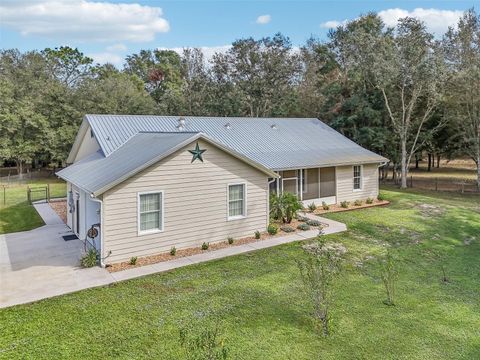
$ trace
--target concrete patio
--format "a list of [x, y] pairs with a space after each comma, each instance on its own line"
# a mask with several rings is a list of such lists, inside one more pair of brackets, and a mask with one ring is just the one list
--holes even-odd
[[[30, 231], [0, 235], [0, 308], [31, 302], [68, 293], [174, 269], [185, 266], [249, 252], [288, 243], [312, 238], [318, 235], [318, 230], [312, 230], [212, 251], [159, 263], [112, 273], [100, 267], [84, 269], [79, 266], [79, 261], [83, 248], [83, 243], [79, 240], [64, 241], [61, 236], [72, 233], [47, 203], [34, 205], [46, 224], [39, 228]], [[346, 230], [345, 224], [310, 214], [301, 214], [307, 217], [318, 220], [329, 225], [325, 230], [325, 234], [337, 233]]]

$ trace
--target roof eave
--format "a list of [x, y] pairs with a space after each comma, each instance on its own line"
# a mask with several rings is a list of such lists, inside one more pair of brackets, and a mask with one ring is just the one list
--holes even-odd
[[365, 165], [368, 164], [381, 164], [390, 161], [386, 158], [381, 157], [383, 158], [376, 160], [359, 161], [353, 162], [331, 163], [326, 163], [317, 165], [307, 166], [297, 166], [278, 168], [274, 168], [271, 170], [276, 171], [295, 170], [298, 169], [320, 168], [324, 167], [341, 166]]
[[69, 164], [73, 163], [80, 147], [82, 141], [84, 137], [89, 125], [88, 121], [86, 117], [84, 117], [80, 126], [79, 131], [78, 131], [71, 149], [65, 163]]

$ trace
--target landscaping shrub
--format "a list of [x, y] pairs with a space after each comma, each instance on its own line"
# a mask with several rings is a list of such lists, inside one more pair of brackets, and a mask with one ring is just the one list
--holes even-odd
[[308, 224], [304, 223], [300, 224], [297, 227], [297, 229], [304, 231], [306, 231], [310, 229], [310, 226]]
[[362, 200], [357, 200], [359, 199], [355, 200], [354, 205], [355, 206], [361, 206], [362, 204]]
[[256, 232], [255, 230], [254, 236], [255, 234], [255, 239], [257, 239], [257, 240], [261, 238], [261, 233], [257, 230]]
[[233, 244], [234, 242], [234, 241], [233, 237], [228, 237], [227, 240], [228, 240], [228, 244]]
[[285, 232], [287, 233], [294, 232], [295, 229], [293, 227], [286, 225], [283, 226], [282, 225], [280, 229]]
[[308, 224], [310, 226], [317, 227], [322, 225], [320, 221], [312, 219], [310, 219], [305, 223]]
[[208, 250], [209, 246], [209, 243], [205, 242], [204, 242], [201, 247], [202, 250]]
[[170, 251], [170, 255], [174, 256], [176, 255], [176, 251], [177, 251], [175, 246], [173, 246]]
[[313, 201], [312, 203], [308, 205], [308, 209], [310, 212], [314, 212], [317, 208], [316, 204]]
[[130, 258], [130, 265], [136, 265], [137, 261], [137, 257], [135, 256], [134, 256]]
[[278, 227], [274, 224], [269, 224], [268, 229], [267, 227], [267, 231], [270, 235], [274, 235], [277, 234], [278, 230]]
[[280, 195], [278, 195], [271, 193], [270, 198], [270, 216], [276, 220], [280, 220], [284, 223], [291, 223], [292, 219], [297, 215], [298, 210], [304, 209], [301, 203], [295, 195], [287, 192], [284, 193]]
[[323, 200], [322, 205], [323, 210], [327, 210], [326, 211], [330, 209], [330, 206], [324, 201]]
[[309, 220], [309, 218], [303, 216], [299, 216], [298, 215], [297, 220], [301, 222], [305, 222]]
[[342, 201], [340, 204], [342, 208], [348, 208], [349, 206], [349, 202], [347, 201]]
[[379, 193], [377, 197], [378, 200], [380, 201], [384, 201], [385, 199], [384, 195], [381, 193]]
[[92, 248], [93, 249], [91, 249], [81, 257], [80, 262], [81, 266], [85, 268], [88, 268], [96, 266], [97, 262], [97, 254], [96, 250]]
[[373, 198], [369, 197], [368, 199], [367, 197], [366, 203], [369, 204], [373, 204], [374, 200]]

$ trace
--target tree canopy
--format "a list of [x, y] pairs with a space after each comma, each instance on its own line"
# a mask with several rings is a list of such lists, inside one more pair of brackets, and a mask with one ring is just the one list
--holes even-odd
[[440, 39], [434, 37], [419, 20], [412, 18], [400, 19], [395, 27], [387, 27], [375, 13], [367, 14], [331, 30], [325, 42], [312, 37], [302, 46], [296, 48], [286, 36], [279, 34], [259, 39], [248, 38], [236, 40], [227, 51], [217, 53], [207, 60], [200, 49], [186, 48], [181, 54], [171, 50], [145, 49], [127, 56], [123, 68], [97, 64], [78, 50], [66, 46], [38, 51], [20, 52], [14, 49], [0, 51], [0, 160], [15, 161], [20, 172], [25, 164], [35, 159], [50, 163], [61, 163], [65, 161], [83, 115], [89, 113], [269, 117], [317, 117], [357, 143], [390, 159], [394, 166], [400, 168], [404, 187], [410, 162], [424, 150], [448, 157], [460, 155], [471, 157], [480, 166], [480, 19], [472, 8]]

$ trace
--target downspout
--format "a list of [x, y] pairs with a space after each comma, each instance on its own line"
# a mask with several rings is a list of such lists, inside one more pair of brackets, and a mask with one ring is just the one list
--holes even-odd
[[267, 227], [270, 222], [270, 184], [274, 182], [276, 180], [278, 180], [278, 178], [273, 178], [273, 179], [267, 182]]
[[103, 260], [104, 259], [103, 254], [104, 247], [103, 244], [104, 239], [103, 232], [103, 225], [104, 227], [103, 218], [103, 201], [95, 197], [93, 193], [91, 193], [90, 196], [92, 201], [96, 202], [100, 204], [100, 266], [103, 268], [107, 267], [106, 266]]

